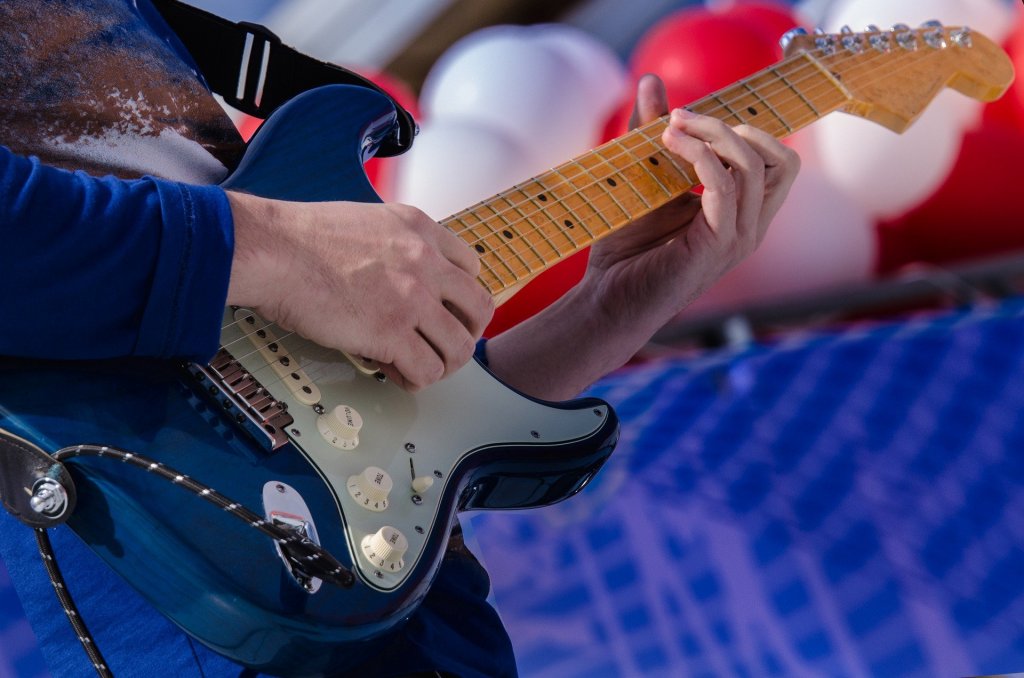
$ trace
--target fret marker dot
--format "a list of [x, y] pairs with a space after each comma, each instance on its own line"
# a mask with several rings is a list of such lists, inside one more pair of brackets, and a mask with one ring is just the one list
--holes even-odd
[[747, 110], [750, 115], [755, 116], [759, 113], [758, 112], [756, 108], [752, 106], [749, 106]]
[[613, 178], [609, 177], [607, 181], [608, 184], [613, 187], [617, 186], [617, 184]]
[[659, 165], [659, 160], [655, 157], [648, 158], [652, 164], [656, 166]]
[[570, 228], [570, 229], [575, 227], [575, 226], [572, 221], [568, 220], [565, 220], [564, 223], [566, 227]]
[[543, 202], [546, 202], [548, 198], [547, 197], [545, 194], [539, 194], [538, 198]]
[[505, 238], [509, 239], [513, 238], [513, 236], [512, 232], [508, 230], [504, 230], [503, 232], [502, 230], [502, 234]]
[[476, 243], [475, 248], [479, 253], [483, 253], [485, 252], [485, 248], [482, 244], [477, 244]]

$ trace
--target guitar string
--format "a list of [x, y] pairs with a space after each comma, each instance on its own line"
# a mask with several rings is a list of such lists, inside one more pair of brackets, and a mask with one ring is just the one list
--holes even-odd
[[[719, 94], [714, 93], [692, 104], [690, 108], [695, 108], [703, 103], [717, 100], [717, 104], [703, 113], [710, 116], [723, 110], [729, 114], [725, 117], [734, 117], [743, 124], [745, 122], [731, 106], [751, 97], [755, 99], [770, 99], [780, 92], [789, 93], [794, 91], [796, 86], [808, 80], [816, 74], [821, 76], [821, 69], [804, 61], [790, 72], [781, 74], [773, 71], [781, 70], [785, 62], [767, 68], [744, 79], [745, 83], [767, 75], [774, 77], [768, 86], [782, 84], [773, 92], [768, 92], [766, 86], [750, 86], [737, 97], [729, 100], [723, 100]], [[445, 223], [460, 220], [466, 215], [474, 217], [481, 223], [470, 225], [463, 224], [464, 228], [460, 230], [450, 229], [455, 235], [460, 236], [482, 226], [490, 229], [490, 233], [471, 241], [464, 241], [471, 246], [484, 242], [486, 239], [498, 237], [500, 232], [473, 212], [479, 208], [486, 207], [494, 213], [485, 219], [503, 218], [512, 213], [519, 213], [514, 220], [505, 219], [501, 230], [517, 227], [525, 221], [537, 231], [542, 230], [530, 221], [535, 216], [546, 216], [546, 208], [531, 200], [516, 204], [507, 196], [512, 192], [517, 191], [526, 195], [524, 188], [532, 180], [528, 180], [502, 192], [489, 200], [500, 198], [510, 205], [508, 209], [496, 210], [485, 200], [446, 219]], [[613, 170], [611, 175], [618, 174], [656, 156], [664, 154], [664, 146], [658, 146], [656, 139], [645, 132], [664, 125], [667, 118], [664, 116], [635, 130], [644, 134], [645, 140], [634, 147], [628, 148], [620, 142], [625, 135], [605, 145], [619, 144], [620, 150], [610, 157], [590, 152], [599, 159], [599, 165], [606, 165]], [[556, 167], [545, 174], [557, 172], [559, 176], [556, 184], [550, 186], [542, 185], [548, 192], [565, 185], [578, 186], [576, 190], [560, 198], [558, 202], [563, 204], [570, 198], [580, 196], [585, 191], [600, 186], [609, 177], [601, 177], [587, 184], [575, 184]], [[787, 129], [792, 129], [792, 125], [776, 110], [775, 106], [784, 106], [798, 100], [813, 99], [813, 89], [776, 101], [774, 106], [766, 104], [774, 119]], [[520, 275], [532, 273], [530, 265], [513, 269], [498, 255], [500, 261], [518, 281]], [[871, 58], [864, 60], [864, 64], [868, 65], [877, 60], [892, 57], [891, 52], [881, 52], [871, 47]], [[862, 58], [864, 53], [857, 54], [844, 50], [840, 59], [836, 60], [834, 65], [840, 65], [847, 60]], [[486, 262], [482, 262], [484, 266], [483, 272], [491, 274], [500, 282], [504, 282], [496, 269]], [[926, 55], [946, 48], [902, 52], [900, 56]], [[631, 155], [635, 160], [626, 167], [620, 168], [612, 162]], [[563, 230], [557, 229], [573, 247], [575, 252], [587, 245], [581, 246]], [[799, 128], [820, 116], [813, 114], [792, 123]], [[654, 152], [639, 157], [634, 151], [650, 143]], [[669, 155], [669, 159], [678, 171], [689, 181], [688, 172], [682, 168]], [[513, 242], [524, 240], [523, 234], [501, 241], [501, 245], [509, 245]], [[536, 248], [528, 245], [527, 249], [531, 250], [544, 266], [550, 263], [543, 260]], [[827, 91], [833, 91], [830, 81], [818, 83], [814, 89], [818, 89], [824, 86]], [[811, 76], [792, 80], [793, 77], [807, 70], [811, 71]], [[739, 87], [738, 83], [718, 91], [724, 94]], [[537, 208], [528, 214], [521, 208], [525, 206]], [[825, 51], [819, 48], [808, 52], [811, 54]], [[541, 232], [542, 237], [550, 243], [552, 239]], [[560, 252], [553, 246], [560, 258], [567, 255]], [[873, 72], [869, 70], [862, 76], [872, 76]], [[593, 210], [601, 216], [606, 210]], [[572, 214], [571, 208], [563, 207], [567, 213]], [[609, 197], [607, 191], [597, 197]], [[521, 260], [524, 258], [518, 254], [512, 258]], [[620, 209], [626, 216], [630, 216], [626, 210]], [[637, 192], [642, 202], [647, 201]], [[591, 173], [588, 168], [583, 168], [584, 172]], [[519, 252], [510, 246], [513, 252]], [[803, 57], [802, 53], [795, 58]]]
[[[742, 118], [732, 110], [731, 104], [735, 104], [749, 97], [769, 99], [776, 96], [779, 92], [792, 92], [796, 85], [806, 81], [809, 77], [797, 79], [787, 84], [786, 80], [792, 78], [803, 71], [809, 70], [820, 75], [821, 70], [812, 64], [803, 61], [799, 65], [788, 73], [780, 74], [773, 71], [782, 70], [781, 66], [777, 64], [747, 78], [747, 82], [766, 75], [774, 76], [772, 81], [768, 85], [781, 85], [773, 92], [769, 92], [765, 86], [752, 87], [750, 91], [744, 92], [739, 97], [729, 100], [723, 100], [720, 95], [713, 94], [693, 104], [693, 109], [702, 103], [717, 99], [720, 103], [705, 111], [705, 115], [710, 115], [723, 110], [729, 111], [729, 116], [735, 117], [742, 123]], [[617, 174], [648, 159], [664, 154], [664, 147], [658, 145], [656, 139], [647, 134], [645, 130], [651, 130], [665, 124], [665, 116], [638, 129], [646, 139], [631, 149], [620, 143], [621, 150], [610, 156], [597, 155], [600, 164], [606, 165], [613, 170], [613, 174]], [[496, 217], [500, 218], [515, 211], [519, 213], [519, 218], [513, 221], [506, 221], [505, 227], [513, 228], [525, 221], [533, 225], [536, 230], [541, 230], [532, 223], [531, 219], [537, 216], [546, 216], [546, 208], [538, 205], [534, 202], [529, 201], [515, 205], [511, 208], [500, 211], [489, 208], [495, 213], [489, 219]], [[482, 242], [488, 238], [498, 236], [498, 230], [473, 213], [482, 206], [487, 206], [486, 202], [482, 202], [449, 218], [448, 222], [459, 220], [465, 215], [471, 215], [481, 223], [470, 226], [463, 224], [465, 228], [461, 230], [452, 229], [453, 234], [460, 235], [480, 226], [491, 229], [490, 233], [474, 241], [466, 241], [471, 246]], [[601, 181], [608, 177], [599, 178], [588, 184], [574, 184], [564, 173], [555, 169], [552, 173], [558, 171], [559, 179], [561, 185], [579, 186], [576, 190], [571, 193], [560, 198], [559, 202], [565, 202], [572, 197], [580, 196], [587, 190], [600, 185]], [[514, 278], [518, 279], [520, 275], [531, 272], [530, 266], [513, 268], [503, 258], [501, 262], [507, 268]], [[516, 190], [525, 195], [524, 184], [519, 184], [497, 195], [512, 206], [513, 202], [507, 195]], [[787, 129], [793, 127], [783, 116], [772, 107], [768, 106], [775, 119]], [[500, 282], [504, 282], [496, 269], [486, 262], [482, 262], [484, 266], [482, 272], [491, 274]], [[636, 160], [627, 167], [619, 168], [612, 162], [632, 155]], [[780, 107], [801, 98], [800, 93], [787, 99], [778, 100], [775, 105]], [[679, 166], [669, 154], [668, 158], [679, 172], [689, 181], [688, 172]], [[566, 233], [562, 232], [568, 242], [572, 244], [574, 251], [581, 249], [580, 245]], [[642, 155], [635, 152], [649, 143], [654, 152]], [[884, 58], [890, 55], [880, 52], [872, 55], [871, 60], [866, 60], [865, 64], [880, 58]], [[818, 116], [812, 115], [794, 123], [799, 127], [804, 125], [806, 121], [812, 120]], [[832, 91], [831, 82], [819, 83], [818, 87], [825, 86], [828, 91]], [[557, 190], [559, 183], [543, 187], [550, 191]], [[525, 209], [520, 208], [531, 205], [537, 209], [527, 214]], [[844, 53], [842, 59], [856, 58], [859, 55]], [[614, 202], [614, 198], [606, 195], [606, 191], [597, 197], [609, 199]], [[547, 264], [536, 250], [535, 255], [542, 263]], [[726, 92], [739, 86], [734, 85], [719, 91]], [[814, 95], [811, 89], [804, 95], [813, 99]], [[608, 210], [593, 209], [599, 216]], [[524, 236], [520, 235], [511, 241], [522, 240]], [[595, 200], [586, 203], [593, 208]], [[572, 210], [566, 207], [566, 213], [573, 214]], [[552, 238], [543, 236], [550, 243]], [[583, 172], [589, 172], [588, 168], [583, 168]], [[642, 201], [647, 201], [638, 193]], [[517, 254], [516, 259], [524, 259]], [[611, 141], [618, 143], [621, 139]], [[626, 210], [621, 210], [626, 215]], [[502, 241], [503, 245], [508, 243]], [[559, 256], [563, 256], [559, 251]]]
[[[911, 51], [907, 51], [899, 56], [904, 57], [912, 57], [916, 56], [921, 57], [929, 55], [940, 51], [944, 48], [931, 48], [931, 49]], [[786, 73], [784, 77], [788, 79], [791, 76], [796, 73], [809, 69], [820, 73], [820, 69], [812, 64], [809, 65], [805, 63], [792, 71], [788, 73]], [[872, 54], [871, 59], [865, 60], [865, 64], [869, 64], [874, 61], [891, 57], [891, 53], [879, 52], [876, 49], [877, 54]], [[793, 89], [792, 85], [798, 84], [805, 81], [810, 78], [803, 78], [800, 80], [792, 82], [788, 85], [780, 79], [779, 82], [782, 82], [782, 86], [776, 91], [784, 91]], [[863, 56], [863, 53], [860, 55], [844, 52], [841, 58], [834, 62], [839, 63], [852, 59], [858, 58], [858, 56]], [[602, 157], [601, 160], [610, 165], [610, 160], [630, 154], [633, 149], [625, 149], [624, 152], [616, 154], [607, 159]], [[813, 113], [806, 116], [799, 121], [795, 122], [798, 126], [814, 120], [820, 116]], [[747, 78], [747, 80], [753, 80], [761, 75], [770, 73], [770, 71], [779, 67], [778, 63], [776, 65], [768, 69], [766, 69], [759, 74], [755, 74]], [[650, 158], [663, 153], [665, 148], [661, 147], [662, 148], [656, 148], [654, 153], [644, 156], [641, 160]], [[524, 217], [513, 223], [520, 223], [523, 221], [528, 221], [530, 217], [543, 211], [544, 210], [538, 210], [528, 215], [524, 215]], [[880, 70], [876, 69], [873, 71], [869, 70], [862, 75], [860, 79], [863, 80], [867, 77], [871, 77]], [[577, 195], [587, 188], [589, 188], [603, 179], [582, 187], [571, 195]], [[906, 62], [901, 66], [890, 71], [895, 73], [912, 65], [912, 63]], [[705, 114], [710, 114], [711, 112], [716, 110], [727, 109], [728, 107], [724, 103], [711, 109]], [[261, 328], [257, 328], [254, 332], [260, 329], [268, 330], [276, 326], [276, 323], [270, 322]], [[314, 344], [313, 345], [321, 349], [324, 354], [332, 354], [333, 356], [334, 351]], [[292, 336], [294, 332], [289, 332], [286, 334], [277, 338], [277, 341], [281, 341], [286, 338]], [[224, 346], [224, 348], [232, 344], [242, 341], [249, 335], [245, 334], [242, 338], [235, 340]], [[242, 356], [241, 359], [252, 355], [258, 353], [259, 349], [256, 349]], [[307, 362], [304, 366], [300, 361], [296, 361], [300, 363], [298, 369], [306, 369], [312, 363]], [[614, 198], [606, 193], [599, 197], [607, 198], [610, 201], [614, 202]], [[657, 125], [661, 121], [654, 121], [654, 122], [643, 127], [652, 127]], [[520, 269], [516, 272], [518, 273], [530, 272], [528, 268], [524, 269]], [[713, 98], [716, 95], [711, 95], [700, 101], [707, 101]], [[273, 366], [269, 364], [260, 368], [260, 371]], [[645, 143], [654, 143], [654, 139], [649, 139], [649, 140], [639, 145], [641, 146]], [[277, 382], [283, 382], [287, 377], [277, 378]], [[789, 100], [792, 101], [801, 97], [798, 95]], [[822, 85], [828, 86], [830, 82], [823, 82]], [[734, 99], [730, 101], [733, 103], [741, 99]], [[815, 52], [819, 52], [823, 50], [812, 50]], [[266, 383], [271, 384], [276, 382], [271, 381]], [[600, 210], [595, 209], [594, 211], [600, 213]], [[858, 82], [855, 84], [863, 84], [863, 82]], [[511, 210], [506, 210], [506, 213], [513, 211]], [[231, 323], [224, 328], [230, 327]], [[766, 94], [765, 96], [774, 96], [772, 95]], [[744, 98], [748, 95], [745, 95], [740, 98]], [[694, 106], [701, 102], [696, 102]], [[731, 111], [729, 115], [733, 115]], [[739, 116], [735, 116], [739, 120]], [[782, 116], [774, 116], [780, 118]], [[610, 203], [607, 207], [611, 207]], [[851, 80], [851, 83], [856, 82]], [[728, 88], [722, 91], [727, 91]]]
[[[909, 51], [900, 55], [904, 57], [911, 56], [925, 56], [940, 50], [934, 48], [930, 50], [918, 50], [913, 52]], [[806, 69], [810, 68], [820, 73], [820, 69], [813, 65], [814, 64], [808, 65], [806, 63], [794, 69], [782, 77], [790, 77], [794, 74]], [[865, 60], [865, 64], [891, 56], [891, 54], [883, 52], [878, 52], [877, 54], [873, 54], [871, 59]], [[836, 61], [840, 62], [856, 58], [860, 55], [844, 52], [841, 58]], [[804, 120], [812, 121], [816, 118], [821, 116], [814, 114], [812, 114], [796, 124], [803, 124]], [[787, 86], [786, 82], [779, 80], [784, 85], [777, 91], [793, 90], [792, 86]], [[525, 215], [523, 219], [520, 219], [518, 223], [524, 220], [528, 220], [532, 216], [541, 212], [543, 210], [538, 210], [529, 215]], [[612, 159], [625, 155], [630, 153], [633, 149], [625, 149], [624, 153], [620, 153], [610, 159]], [[774, 69], [779, 68], [779, 64], [762, 72], [761, 74], [770, 73]], [[656, 149], [655, 153], [645, 156], [648, 158], [663, 152], [663, 148], [659, 149]], [[708, 111], [709, 114], [713, 110], [720, 110], [728, 107], [724, 105], [720, 105]], [[894, 70], [894, 72], [910, 66], [910, 63], [905, 63], [899, 68]], [[797, 84], [806, 80], [808, 78], [804, 78], [800, 80], [789, 84], [791, 85]], [[760, 76], [760, 74], [756, 74], [749, 77], [748, 80], [752, 80]], [[274, 326], [274, 323], [268, 323], [264, 328], [268, 329]], [[290, 332], [277, 340], [279, 341], [293, 334]], [[614, 201], [613, 197], [609, 195], [604, 195], [599, 197], [604, 197]], [[708, 101], [716, 95], [712, 95], [700, 101]], [[589, 186], [585, 186], [573, 194], [578, 194], [585, 188], [589, 188]], [[863, 75], [870, 76], [874, 74], [869, 70]], [[602, 158], [602, 161], [607, 162], [610, 164], [609, 159]], [[331, 352], [331, 349], [324, 349], [324, 353]], [[655, 126], [658, 121], [656, 121], [649, 126]], [[258, 349], [250, 353], [248, 355], [258, 352]], [[740, 99], [735, 99], [731, 101], [734, 103]], [[300, 364], [300, 368], [304, 368], [309, 365], [304, 366]], [[823, 84], [827, 86], [829, 82], [824, 82]], [[282, 378], [277, 381], [282, 381], [286, 378]], [[594, 211], [600, 213], [596, 208]], [[517, 272], [524, 272], [523, 269]], [[813, 50], [817, 52], [822, 50]], [[735, 116], [739, 120], [739, 116]], [[529, 271], [528, 267], [525, 271]], [[780, 118], [782, 116], [775, 116]], [[744, 95], [744, 98], [748, 95]], [[734, 113], [730, 113], [731, 116]], [[650, 140], [653, 144], [653, 140]]]
[[[810, 107], [806, 100], [814, 98], [812, 92], [823, 87], [828, 91], [833, 91], [834, 85], [828, 80], [819, 83], [812, 89], [793, 94], [797, 85], [802, 84], [816, 75], [822, 75], [822, 69], [816, 64], [804, 61], [790, 72], [780, 74], [772, 72], [787, 64], [783, 61], [746, 78], [741, 82], [748, 82], [767, 75], [773, 76], [774, 80], [766, 85], [754, 86], [739, 92], [739, 96], [728, 100], [722, 99], [720, 93], [725, 94], [742, 86], [737, 83], [711, 94], [685, 107], [693, 111], [702, 103], [715, 103], [712, 107], [703, 112], [703, 115], [713, 115], [722, 111], [727, 111], [726, 118], [734, 117], [742, 123], [746, 122], [732, 106], [742, 101], [752, 99], [759, 104], [759, 99], [770, 99], [780, 92], [787, 93], [788, 97], [766, 104], [773, 119], [777, 120], [787, 130], [793, 127], [775, 108], [801, 100], [804, 105]], [[870, 54], [870, 58], [862, 60], [865, 66], [869, 66], [875, 61], [892, 57], [892, 53], [879, 52], [872, 47], [870, 52], [863, 52], [858, 55], [844, 50], [841, 57], [833, 62], [834, 66], [842, 65], [847, 61]], [[596, 151], [621, 141], [628, 133], [580, 157], [597, 156], [603, 164], [609, 165], [618, 172], [622, 170], [610, 162], [631, 155], [632, 148], [626, 148], [610, 156], [599, 155]], [[486, 199], [449, 217], [446, 221], [458, 220], [464, 214], [480, 219], [473, 212], [482, 207], [492, 209]], [[950, 47], [927, 50], [904, 51], [898, 55], [907, 57], [926, 56]], [[667, 123], [667, 115], [632, 131], [652, 130]], [[523, 188], [532, 180], [527, 180], [508, 189], [494, 197], [504, 199], [507, 194], [513, 191], [524, 192]], [[798, 128], [820, 116], [812, 114], [794, 122]], [[505, 209], [487, 217], [509, 215], [517, 210], [518, 205], [509, 209]], [[452, 230], [457, 235], [469, 232], [481, 224], [475, 224], [460, 230]], [[532, 204], [539, 209], [530, 215], [542, 213], [545, 208], [531, 202], [521, 204]], [[858, 77], [873, 77], [878, 69], [868, 71]], [[796, 79], [792, 77], [808, 71], [810, 75]], [[805, 54], [812, 56], [817, 52], [824, 52], [820, 48]], [[777, 84], [781, 85], [770, 93], [767, 88]], [[562, 178], [561, 185], [573, 185], [571, 182]], [[508, 222], [513, 224], [520, 223], [526, 219], [520, 217], [517, 221]], [[864, 82], [851, 80], [851, 84], [860, 85]], [[647, 159], [657, 154], [657, 152], [639, 159]], [[554, 187], [543, 186], [547, 191], [557, 187], [557, 183]], [[583, 186], [587, 189], [600, 181]], [[571, 197], [579, 193], [577, 190], [566, 197]], [[468, 242], [473, 245], [483, 239]], [[795, 56], [800, 60], [804, 53]], [[486, 237], [490, 237], [498, 233], [493, 232]], [[641, 142], [638, 147], [648, 142]], [[559, 168], [554, 168], [551, 173]]]

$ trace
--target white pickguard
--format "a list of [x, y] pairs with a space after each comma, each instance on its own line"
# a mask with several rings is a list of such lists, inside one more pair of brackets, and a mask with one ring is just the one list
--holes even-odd
[[[299, 402], [284, 378], [274, 371], [238, 325], [231, 308], [225, 313], [222, 344], [277, 399], [286, 403], [294, 421], [287, 434], [331, 486], [338, 501], [339, 518], [345, 526], [351, 558], [366, 583], [383, 591], [397, 588], [416, 565], [437, 522], [439, 502], [451, 479], [451, 470], [470, 452], [493, 446], [519, 445], [550, 446], [593, 436], [610, 414], [607, 405], [579, 410], [557, 409], [523, 396], [506, 387], [474, 360], [445, 380], [414, 394], [359, 371], [340, 352], [330, 351], [296, 335], [281, 335], [280, 350], [289, 356], [291, 367], [301, 367], [300, 375], [314, 384], [320, 396], [319, 404], [329, 413], [337, 404], [353, 407], [364, 420], [356, 449], [347, 452], [327, 443], [317, 426], [317, 414], [312, 405]], [[401, 570], [392, 573], [374, 565], [361, 553], [360, 542], [386, 525], [398, 528], [410, 543]], [[385, 511], [370, 511], [357, 503], [346, 488], [350, 478], [371, 466], [379, 467], [389, 473], [394, 485]], [[412, 488], [413, 475], [434, 477], [434, 485], [418, 495]]]

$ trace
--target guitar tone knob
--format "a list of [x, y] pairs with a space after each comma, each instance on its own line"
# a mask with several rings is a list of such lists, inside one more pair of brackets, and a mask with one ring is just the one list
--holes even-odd
[[393, 487], [393, 482], [389, 474], [382, 469], [374, 466], [369, 466], [361, 474], [350, 476], [347, 485], [348, 490], [353, 499], [362, 507], [372, 511], [379, 512], [386, 510], [388, 506], [388, 497]]
[[322, 436], [330, 445], [343, 450], [351, 450], [356, 448], [359, 443], [358, 435], [363, 425], [363, 421], [360, 414], [353, 408], [347, 405], [338, 405], [330, 411], [320, 415], [317, 420], [317, 427]]
[[399, 530], [390, 526], [384, 526], [372, 535], [368, 535], [361, 540], [361, 548], [364, 555], [375, 567], [388, 572], [397, 572], [404, 567], [403, 557], [409, 547], [407, 539]]

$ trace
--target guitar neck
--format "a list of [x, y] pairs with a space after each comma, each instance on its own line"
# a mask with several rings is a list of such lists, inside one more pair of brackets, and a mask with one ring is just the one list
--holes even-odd
[[[665, 149], [660, 138], [668, 122], [665, 116], [446, 219], [443, 223], [477, 251], [481, 260], [480, 281], [499, 303], [536, 274], [699, 185], [693, 166], [677, 159]], [[846, 104], [850, 97], [836, 77], [807, 54], [797, 54], [688, 106], [690, 110], [719, 119], [731, 125], [749, 124], [782, 138]]]

